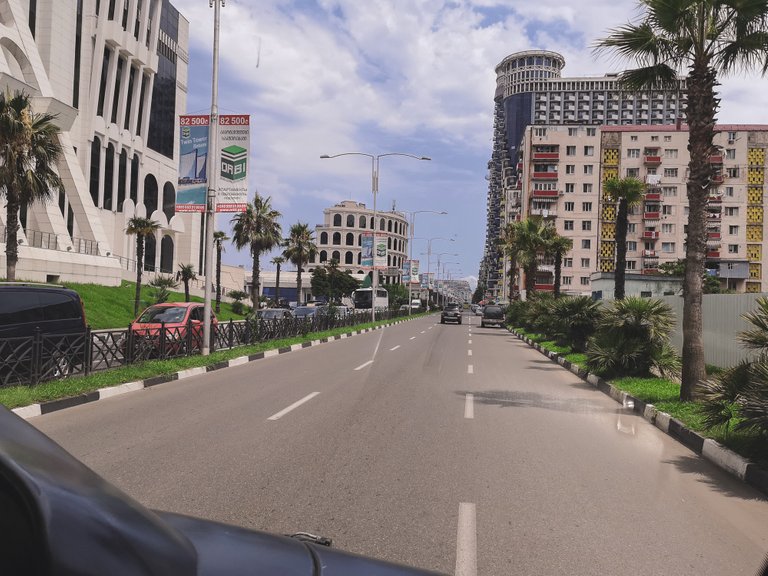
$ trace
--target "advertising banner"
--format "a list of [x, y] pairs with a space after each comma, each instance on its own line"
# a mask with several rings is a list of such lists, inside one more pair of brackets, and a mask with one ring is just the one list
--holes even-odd
[[419, 260], [411, 260], [411, 282], [415, 284], [420, 284], [419, 273]]
[[373, 267], [374, 234], [362, 233], [361, 252], [361, 267]]
[[427, 276], [428, 280], [427, 281], [427, 286], [431, 291], [434, 287], [434, 279], [435, 273], [428, 273]]
[[402, 276], [401, 279], [402, 283], [406, 284], [411, 281], [411, 262], [407, 260], [403, 264]]
[[248, 192], [247, 179], [250, 142], [250, 115], [219, 115], [219, 173], [216, 212], [244, 212], [246, 209]]
[[175, 212], [205, 212], [206, 206], [207, 182], [207, 163], [209, 143], [209, 115], [180, 115], [180, 160]]
[[375, 246], [374, 267], [377, 269], [388, 268], [387, 257], [388, 252], [387, 243], [387, 235], [376, 235]]
[[420, 287], [422, 290], [426, 290], [429, 288], [428, 283], [428, 276], [426, 273], [422, 273], [421, 275], [420, 273]]

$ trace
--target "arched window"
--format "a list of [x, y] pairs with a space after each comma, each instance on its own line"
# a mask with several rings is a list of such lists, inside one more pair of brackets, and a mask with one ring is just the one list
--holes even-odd
[[333, 245], [340, 245], [341, 243], [341, 233], [339, 232], [334, 232], [333, 235]]
[[145, 237], [145, 244], [144, 267], [144, 271], [154, 271], [156, 266], [156, 241], [154, 236]]
[[352, 251], [347, 251], [345, 255], [345, 264], [349, 264], [349, 265], [353, 264], [353, 260], [354, 256]]
[[115, 152], [114, 144], [109, 143], [106, 150], [105, 163], [104, 186], [104, 196], [103, 209], [112, 210], [113, 204], [113, 192], [114, 174]]
[[316, 255], [314, 254], [309, 258], [309, 262], [313, 264], [314, 264], [316, 259]]
[[362, 246], [362, 239], [363, 235], [361, 234], [359, 234], [358, 237], [357, 245], [360, 246]]
[[389, 255], [387, 257], [387, 262], [388, 266], [392, 266], [392, 257], [393, 256]]
[[131, 175], [130, 196], [131, 200], [136, 204], [138, 200], [139, 170], [139, 158], [137, 154], [134, 154], [131, 161]]
[[364, 274], [364, 271], [360, 270], [358, 270], [357, 273], [360, 274]]
[[101, 142], [98, 137], [94, 137], [91, 149], [90, 183], [90, 192], [94, 205], [98, 207], [100, 172], [101, 146]]
[[176, 193], [173, 184], [170, 182], [165, 182], [163, 190], [163, 211], [166, 217], [169, 221], [175, 214]]
[[361, 252], [358, 252], [357, 255], [357, 265], [361, 265]]
[[388, 220], [388, 232], [390, 232], [390, 234], [393, 230], [393, 222], [390, 218], [390, 220]]
[[327, 232], [321, 232], [320, 237], [320, 243], [321, 245], [325, 245], [328, 244], [328, 236]]
[[350, 214], [351, 215], [347, 215], [346, 222], [346, 226], [352, 228], [350, 227], [354, 227], [355, 220], [354, 215]]
[[127, 165], [127, 153], [124, 148], [119, 155], [118, 170], [118, 187], [117, 204], [116, 208], [118, 212], [123, 212], [123, 205], [126, 195]]
[[361, 215], [359, 218], [359, 227], [361, 228], [365, 228], [366, 226], [366, 217]]
[[168, 274], [173, 273], [174, 255], [174, 242], [170, 235], [164, 235], [161, 241], [160, 268], [160, 271]]
[[151, 174], [147, 174], [144, 180], [144, 205], [146, 208], [147, 216], [149, 219], [158, 206], [158, 185], [155, 177]]
[[342, 224], [342, 219], [341, 214], [335, 214], [333, 218], [333, 226], [341, 226]]
[[340, 262], [340, 252], [338, 251], [333, 251], [331, 259], [334, 260], [338, 262]]
[[385, 231], [385, 226], [386, 226], [384, 217], [383, 219], [382, 217], [380, 220], [380, 227], [379, 225], [380, 231]]
[[390, 251], [392, 248], [392, 238], [390, 237], [388, 237], [387, 242], [388, 246], [387, 246]]
[[373, 230], [375, 229], [375, 222], [373, 217], [371, 217], [370, 222], [370, 229]]
[[327, 262], [327, 251], [323, 250], [321, 250], [319, 254], [319, 262], [322, 263]]
[[354, 244], [354, 234], [350, 232], [346, 234], [345, 240], [345, 244], [349, 246], [353, 246]]

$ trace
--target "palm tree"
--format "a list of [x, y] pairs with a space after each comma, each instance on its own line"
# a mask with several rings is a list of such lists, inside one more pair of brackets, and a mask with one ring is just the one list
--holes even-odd
[[538, 268], [538, 257], [545, 248], [546, 244], [547, 228], [542, 219], [533, 217], [515, 223], [514, 241], [512, 251], [514, 258], [523, 268], [525, 279], [526, 298], [535, 292], [535, 285]]
[[276, 220], [281, 217], [281, 213], [271, 207], [271, 197], [262, 198], [257, 193], [252, 204], [248, 204], [246, 211], [238, 214], [230, 221], [234, 224], [233, 231], [233, 238], [235, 246], [239, 249], [249, 246], [253, 261], [251, 296], [251, 300], [254, 311], [259, 309], [260, 273], [260, 257], [263, 252], [268, 251], [280, 244], [282, 239], [281, 225]]
[[314, 242], [313, 233], [310, 229], [308, 224], [304, 223], [298, 223], [291, 226], [283, 255], [284, 257], [297, 266], [297, 302], [301, 304], [302, 284], [302, 268], [310, 259], [314, 258], [317, 252], [316, 246]]
[[692, 398], [694, 386], [706, 378], [703, 339], [702, 308], [702, 283], [706, 254], [706, 205], [714, 174], [708, 158], [716, 150], [713, 143], [718, 102], [715, 91], [719, 76], [758, 65], [763, 75], [768, 69], [768, 44], [765, 31], [768, 26], [768, 0], [640, 0], [643, 11], [640, 22], [627, 24], [611, 31], [608, 37], [597, 42], [597, 50], [611, 50], [638, 63], [639, 68], [625, 72], [620, 76], [629, 89], [675, 84], [677, 71], [687, 70], [687, 99], [686, 116], [689, 132], [690, 158], [688, 172], [687, 194], [689, 209], [686, 255], [687, 263], [684, 282], [683, 349], [683, 366], [680, 399], [686, 401]]
[[625, 295], [625, 285], [626, 263], [628, 220], [629, 208], [638, 204], [642, 201], [645, 188], [643, 182], [636, 178], [628, 177], [623, 179], [611, 178], [603, 182], [603, 190], [606, 200], [616, 202], [618, 206], [616, 221], [616, 229], [615, 233], [616, 243], [616, 260], [614, 294], [614, 299], [623, 299]]
[[573, 246], [573, 242], [570, 238], [559, 235], [553, 226], [546, 228], [549, 232], [546, 242], [546, 253], [554, 257], [554, 298], [560, 298], [561, 278], [562, 264], [563, 256], [569, 252]]
[[285, 258], [280, 256], [275, 256], [271, 261], [272, 264], [276, 266], [276, 274], [275, 297], [275, 302], [279, 307], [280, 285], [280, 273], [282, 264], [285, 262]]
[[510, 301], [517, 298], [514, 288], [517, 277], [517, 269], [516, 226], [516, 222], [508, 222], [505, 226], [500, 239], [500, 251], [510, 259], [510, 268], [508, 273], [509, 279], [509, 297]]
[[64, 189], [63, 183], [54, 169], [62, 151], [58, 138], [60, 130], [53, 122], [54, 116], [47, 114], [34, 114], [31, 109], [29, 96], [17, 91], [12, 97], [10, 93], [0, 93], [0, 197], [4, 196], [6, 200], [6, 277], [8, 281], [15, 281], [18, 258], [18, 246], [19, 212], [22, 207], [27, 208], [39, 200], [49, 200], [53, 191], [59, 192]]
[[179, 270], [177, 274], [177, 279], [181, 280], [184, 285], [185, 295], [185, 302], [190, 302], [190, 292], [189, 285], [190, 281], [197, 279], [197, 276], [193, 264], [179, 264]]
[[138, 315], [141, 295], [141, 289], [142, 275], [144, 263], [145, 239], [154, 235], [160, 227], [159, 223], [148, 218], [134, 216], [128, 220], [126, 234], [136, 236], [136, 286], [134, 308], [134, 316]]
[[223, 242], [224, 242], [230, 239], [224, 231], [214, 231], [214, 243], [216, 251], [216, 294], [215, 311], [218, 315], [220, 311], [221, 291], [221, 264], [222, 252], [224, 251]]

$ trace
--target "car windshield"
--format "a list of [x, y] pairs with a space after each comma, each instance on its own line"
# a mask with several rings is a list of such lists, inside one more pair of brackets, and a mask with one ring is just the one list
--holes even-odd
[[278, 319], [284, 317], [284, 311], [276, 309], [269, 309], [263, 310], [260, 314], [261, 319]]
[[306, 316], [314, 315], [317, 311], [316, 307], [303, 306], [295, 308], [293, 312], [295, 316], [299, 317]]
[[186, 313], [187, 308], [182, 306], [166, 307], [168, 306], [153, 306], [146, 309], [141, 315], [138, 320], [139, 323], [175, 323], [183, 321]]
[[459, 305], [456, 303], [450, 303], [446, 305], [446, 309], [449, 310], [455, 310], [459, 308]]

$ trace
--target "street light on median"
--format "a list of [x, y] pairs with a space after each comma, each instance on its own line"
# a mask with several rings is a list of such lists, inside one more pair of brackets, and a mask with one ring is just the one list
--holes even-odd
[[440, 215], [446, 215], [449, 213], [445, 211], [421, 210], [415, 211], [406, 211], [407, 214], [411, 215], [409, 249], [409, 258], [410, 262], [411, 278], [409, 278], [408, 287], [408, 314], [410, 315], [412, 311], [411, 301], [412, 303], [412, 280], [413, 244], [415, 229], [415, 215], [421, 213], [430, 213]]
[[[320, 156], [321, 159], [332, 159], [344, 156], [364, 156], [370, 158], [372, 163], [371, 187], [373, 198], [374, 241], [374, 246], [376, 237], [377, 201], [380, 158], [390, 156], [401, 156], [426, 161], [430, 161], [431, 157], [413, 155], [408, 153], [396, 152], [385, 153], [376, 155], [362, 152], [348, 152], [332, 155], [325, 154]], [[372, 268], [372, 287], [371, 310], [371, 320], [375, 322], [375, 302], [378, 286], [378, 276], [375, 264], [375, 252]]]

